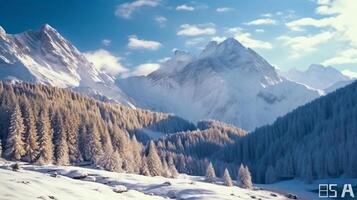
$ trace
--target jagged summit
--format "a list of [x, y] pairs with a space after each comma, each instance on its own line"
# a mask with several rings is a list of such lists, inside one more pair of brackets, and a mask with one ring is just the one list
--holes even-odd
[[90, 62], [85, 57], [80, 51], [65, 38], [54, 28], [48, 24], [44, 24], [42, 27], [36, 30], [29, 30], [21, 33], [0, 35], [0, 69], [0, 79], [13, 79], [31, 82], [41, 83], [62, 88], [71, 88], [98, 96], [106, 96], [111, 99], [114, 99], [120, 102], [127, 103], [128, 99], [114, 83], [114, 78], [99, 70]]
[[318, 93], [304, 86], [287, 80], [278, 75], [273, 66], [251, 49], [245, 47], [239, 42], [233, 38], [229, 38], [220, 43], [210, 42], [198, 57], [193, 57], [190, 53], [175, 52], [173, 57], [162, 64], [160, 69], [145, 77], [136, 77], [120, 80], [121, 88], [142, 107], [165, 112], [171, 112], [193, 121], [204, 119], [214, 119], [230, 123], [247, 130], [252, 130], [261, 125], [271, 123], [278, 117], [318, 96]]
[[0, 36], [3, 35], [7, 34], [6, 33], [5, 29], [1, 26], [0, 27]]

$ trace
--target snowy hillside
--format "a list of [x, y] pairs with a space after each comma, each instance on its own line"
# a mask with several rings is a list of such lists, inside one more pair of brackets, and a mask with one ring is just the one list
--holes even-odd
[[45, 24], [40, 30], [31, 30], [17, 34], [6, 34], [4, 29], [0, 26], [0, 79], [19, 80], [46, 84], [57, 87], [66, 88], [72, 88], [82, 92], [88, 93], [92, 95], [103, 95], [125, 104], [131, 105], [128, 99], [114, 83], [115, 80], [110, 76], [96, 69], [84, 56], [81, 52], [49, 25]]
[[171, 198], [172, 199], [203, 199], [208, 200], [227, 199], [286, 199], [286, 197], [277, 193], [264, 190], [252, 190], [240, 188], [235, 186], [231, 187], [224, 186], [220, 183], [212, 184], [204, 182], [203, 177], [195, 177], [183, 175], [176, 179], [165, 178], [161, 177], [148, 177], [139, 175], [111, 172], [100, 170], [76, 167], [64, 167], [50, 166], [44, 167], [29, 165], [24, 165], [22, 169], [16, 172], [11, 170], [8, 163], [4, 163], [0, 165], [0, 200], [12, 200], [45, 199], [88, 200], [115, 199], [136, 200], [140, 199], [155, 200]]
[[163, 63], [161, 68], [145, 77], [135, 77], [119, 80], [119, 84], [127, 95], [133, 98], [139, 106], [159, 111], [175, 113], [190, 120], [196, 121], [202, 119], [213, 119], [230, 123], [247, 130], [252, 130], [259, 126], [273, 122], [277, 117], [285, 114], [295, 108], [319, 96], [318, 92], [310, 89], [305, 86], [288, 80], [278, 75], [274, 68], [270, 64], [251, 49], [245, 47], [234, 39], [230, 38], [220, 43], [210, 42], [198, 57], [193, 56], [188, 53], [176, 51], [173, 57], [165, 63]]
[[312, 88], [323, 90], [327, 93], [337, 89], [346, 85], [351, 82], [351, 78], [342, 74], [341, 72], [334, 68], [330, 66], [325, 66], [317, 64], [312, 64], [307, 70], [303, 71], [295, 69], [292, 69], [286, 72], [281, 72], [281, 74], [290, 80], [298, 82], [306, 85]]

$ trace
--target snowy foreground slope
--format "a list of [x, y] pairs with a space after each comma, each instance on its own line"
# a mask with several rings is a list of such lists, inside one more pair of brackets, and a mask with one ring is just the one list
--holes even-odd
[[[20, 171], [14, 172], [5, 165], [0, 165], [0, 200], [10, 200], [49, 199], [68, 200], [73, 199], [78, 200], [83, 199], [87, 200], [114, 199], [138, 200], [165, 199], [171, 198], [172, 199], [232, 199], [287, 199], [282, 195], [263, 190], [249, 190], [236, 187], [228, 187], [216, 184], [212, 184], [203, 182], [201, 177], [194, 177], [182, 175], [177, 179], [173, 179], [160, 177], [148, 177], [139, 175], [109, 172], [107, 171], [75, 167], [62, 167], [54, 166], [42, 167], [30, 165], [24, 165]], [[88, 174], [87, 180], [81, 179], [74, 179], [69, 177], [84, 174]], [[127, 192], [118, 193], [113, 191], [124, 187], [128, 188]], [[61, 174], [54, 178], [53, 173]]]

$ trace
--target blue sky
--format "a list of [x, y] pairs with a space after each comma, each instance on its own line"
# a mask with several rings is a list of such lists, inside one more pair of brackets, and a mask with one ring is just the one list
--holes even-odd
[[254, 49], [272, 64], [284, 70], [292, 68], [306, 69], [311, 63], [320, 63], [332, 65], [350, 75], [356, 75], [357, 71], [357, 24], [352, 20], [356, 18], [357, 2], [353, 0], [210, 0], [203, 1], [145, 0], [126, 1], [122, 0], [50, 0], [3, 0], [0, 9], [0, 25], [9, 33], [18, 33], [30, 29], [38, 29], [43, 24], [47, 23], [55, 28], [90, 58], [98, 67], [116, 74], [124, 72], [134, 74], [145, 74], [159, 66], [161, 60], [170, 56], [173, 49], [186, 50], [197, 54], [211, 40], [221, 40], [227, 37], [234, 37], [245, 45]]

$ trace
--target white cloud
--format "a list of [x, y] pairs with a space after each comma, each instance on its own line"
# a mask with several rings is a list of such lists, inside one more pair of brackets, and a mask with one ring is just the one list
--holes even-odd
[[163, 16], [157, 16], [156, 15], [155, 20], [159, 25], [161, 27], [165, 27], [166, 26], [167, 18]]
[[261, 15], [262, 17], [269, 18], [273, 17], [273, 14], [271, 13], [265, 13]]
[[283, 44], [290, 47], [293, 51], [291, 57], [295, 58], [299, 57], [304, 53], [312, 52], [317, 50], [317, 46], [324, 43], [328, 41], [334, 37], [334, 33], [326, 31], [327, 32], [322, 32], [314, 35], [302, 36], [291, 37], [289, 36], [282, 36], [278, 38], [280, 40], [284, 42]]
[[357, 64], [357, 49], [349, 49], [344, 51], [343, 51], [339, 53], [334, 57], [326, 60], [322, 63], [325, 65], [333, 65], [350, 64]]
[[123, 72], [127, 72], [128, 71], [120, 62], [121, 58], [113, 55], [109, 52], [103, 49], [100, 49], [95, 51], [91, 51], [84, 53], [85, 57], [99, 70], [103, 71], [111, 75], [116, 75]]
[[222, 42], [228, 38], [226, 37], [221, 37], [218, 36], [214, 37], [210, 40], [215, 41], [219, 43]]
[[177, 33], [177, 35], [184, 36], [191, 36], [208, 35], [213, 35], [217, 32], [216, 31], [214, 24], [210, 23], [211, 24], [202, 24], [196, 25], [184, 24], [180, 26], [180, 30]]
[[102, 41], [102, 45], [107, 46], [109, 46], [111, 44], [111, 40], [107, 39], [103, 39]]
[[145, 76], [151, 73], [151, 72], [155, 71], [160, 68], [160, 64], [156, 63], [144, 63], [146, 64], [142, 64], [137, 67], [136, 68], [133, 72], [130, 73], [130, 76]]
[[161, 0], [135, 0], [135, 1], [118, 5], [114, 15], [129, 19], [134, 11], [135, 11], [141, 8], [142, 7], [155, 7], [159, 5]]
[[260, 33], [264, 33], [266, 31], [263, 29], [256, 29], [255, 32]]
[[343, 70], [342, 73], [343, 74], [346, 76], [351, 77], [349, 78], [357, 79], [357, 72], [355, 71], [347, 70]]
[[177, 5], [176, 10], [181, 11], [193, 11], [196, 9], [192, 6], [189, 6], [185, 4], [183, 4], [178, 6]]
[[245, 25], [276, 25], [277, 23], [277, 21], [273, 19], [267, 18], [260, 18], [262, 19], [258, 19], [245, 23]]
[[286, 26], [292, 30], [295, 31], [299, 31], [303, 30], [303, 27], [308, 26], [312, 26], [321, 28], [331, 26], [332, 22], [333, 24], [334, 19], [333, 17], [318, 19], [311, 18], [307, 17], [309, 18], [303, 18], [286, 23]]
[[128, 47], [131, 49], [142, 49], [155, 50], [159, 49], [162, 45], [161, 43], [156, 41], [142, 40], [137, 38], [137, 36], [133, 35], [131, 36], [129, 36], [129, 40]]
[[234, 38], [240, 42], [245, 46], [252, 48], [259, 49], [271, 49], [274, 47], [269, 42], [253, 39], [251, 34], [249, 32], [245, 32], [242, 28], [238, 27], [233, 27], [235, 28], [229, 28], [227, 31], [228, 34], [233, 34]]
[[316, 13], [326, 17], [324, 17], [319, 19], [315, 18], [304, 18], [294, 21], [287, 23], [292, 27], [296, 29], [306, 26], [313, 26], [321, 28], [325, 27], [334, 29], [333, 30], [340, 36], [337, 38], [347, 40], [354, 46], [357, 47], [357, 24], [354, 19], [357, 19], [357, 4], [355, 0], [337, 0], [333, 1], [329, 0], [317, 0], [318, 7], [316, 9]]
[[216, 9], [216, 12], [221, 12], [219, 13], [225, 12], [229, 12], [235, 10], [233, 8], [227, 7], [220, 7]]
[[188, 46], [201, 46], [205, 44], [206, 43], [207, 43], [206, 39], [202, 37], [198, 37], [196, 38], [190, 39], [185, 42], [185, 45]]

